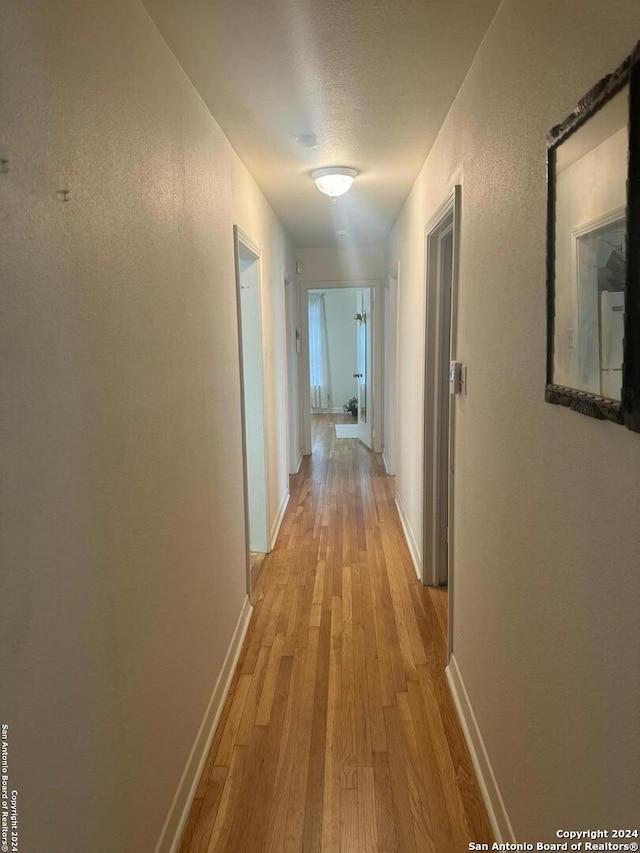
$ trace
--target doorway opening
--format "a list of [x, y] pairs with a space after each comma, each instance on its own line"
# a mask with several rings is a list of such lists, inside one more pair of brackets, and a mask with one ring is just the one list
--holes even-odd
[[239, 353], [241, 376], [241, 398], [245, 499], [245, 528], [247, 547], [247, 590], [251, 592], [252, 580], [251, 565], [255, 566], [259, 556], [269, 552], [268, 472], [265, 427], [263, 346], [261, 308], [260, 251], [236, 226], [234, 232], [236, 263], [236, 278], [239, 336]]
[[302, 293], [300, 323], [302, 334], [302, 377], [301, 381], [303, 445], [303, 452], [307, 455], [311, 453], [311, 418], [318, 415], [343, 415], [352, 425], [349, 434], [360, 439], [368, 448], [374, 449], [374, 372], [377, 365], [374, 357], [375, 289], [377, 281], [302, 283]]
[[448, 587], [448, 615], [449, 655], [452, 651], [453, 541], [453, 441], [454, 409], [451, 403], [449, 380], [450, 362], [455, 358], [455, 315], [457, 284], [460, 186], [459, 185], [439, 209], [426, 227], [426, 283], [424, 433], [425, 460], [424, 465], [423, 583], [435, 587]]

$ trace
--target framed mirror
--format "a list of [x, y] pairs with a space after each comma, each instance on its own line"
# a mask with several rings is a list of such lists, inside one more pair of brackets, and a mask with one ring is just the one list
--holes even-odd
[[546, 400], [596, 418], [610, 420], [640, 432], [640, 231], [640, 44], [617, 70], [600, 81], [580, 100], [572, 114], [548, 133], [547, 330], [547, 371]]

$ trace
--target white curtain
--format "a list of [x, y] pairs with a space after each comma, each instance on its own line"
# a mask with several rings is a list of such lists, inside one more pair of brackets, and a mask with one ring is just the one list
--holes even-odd
[[327, 409], [330, 404], [330, 374], [325, 303], [324, 294], [309, 293], [309, 345], [311, 405], [312, 409]]

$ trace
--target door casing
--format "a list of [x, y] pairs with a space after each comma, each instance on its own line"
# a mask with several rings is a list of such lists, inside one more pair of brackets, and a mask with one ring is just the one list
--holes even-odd
[[[262, 331], [261, 279], [261, 251], [238, 227], [234, 225], [234, 244], [236, 268], [236, 286], [241, 397], [242, 439], [244, 486], [247, 590], [251, 593], [250, 550], [267, 553], [270, 549], [269, 534], [269, 483], [264, 390], [264, 353]], [[251, 290], [249, 308], [247, 301], [247, 289]], [[247, 412], [249, 400], [253, 411]]]
[[[449, 656], [453, 650], [454, 536], [454, 457], [455, 397], [448, 397], [448, 375], [449, 361], [456, 358], [457, 298], [458, 284], [461, 186], [457, 185], [430, 219], [425, 229], [425, 259], [426, 281], [424, 407], [423, 540], [423, 584], [437, 586], [443, 582], [446, 562], [448, 594], [448, 638]], [[443, 290], [443, 243], [450, 234], [453, 242], [452, 251], [449, 297]], [[441, 534], [444, 528], [448, 528], [447, 542], [443, 542]]]
[[389, 275], [384, 291], [384, 429], [383, 460], [387, 474], [395, 476], [397, 461], [397, 425], [398, 421], [397, 404], [397, 396], [398, 378], [397, 374], [398, 356], [398, 306], [400, 271], [400, 261], [397, 261]]
[[357, 312], [363, 319], [357, 322], [356, 332], [357, 338], [358, 361], [357, 365], [358, 375], [357, 383], [358, 393], [358, 437], [368, 448], [373, 449], [373, 425], [374, 414], [372, 398], [373, 383], [372, 378], [373, 355], [372, 351], [373, 343], [373, 288], [359, 288], [357, 292]]
[[300, 282], [300, 298], [299, 302], [300, 312], [298, 319], [301, 343], [301, 366], [300, 383], [302, 446], [304, 455], [311, 455], [311, 423], [309, 373], [309, 335], [308, 312], [308, 291], [320, 289], [324, 290], [334, 288], [371, 288], [373, 321], [371, 326], [372, 342], [372, 380], [370, 409], [372, 418], [372, 448], [374, 452], [382, 452], [382, 407], [378, 405], [378, 390], [382, 384], [382, 348], [378, 342], [382, 340], [381, 313], [376, 308], [381, 302], [381, 281], [372, 280], [352, 280]]

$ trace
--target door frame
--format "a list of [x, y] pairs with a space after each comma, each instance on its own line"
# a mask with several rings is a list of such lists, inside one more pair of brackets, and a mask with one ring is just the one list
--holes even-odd
[[301, 334], [301, 363], [300, 386], [302, 445], [303, 455], [311, 455], [311, 425], [309, 367], [309, 335], [308, 312], [308, 290], [324, 289], [346, 289], [371, 288], [373, 321], [372, 330], [372, 361], [373, 369], [371, 393], [372, 431], [372, 452], [381, 452], [382, 432], [381, 416], [382, 412], [378, 404], [378, 390], [382, 385], [381, 348], [378, 343], [382, 338], [379, 307], [381, 280], [369, 279], [368, 280], [300, 281], [299, 317], [298, 321]]
[[262, 274], [261, 249], [235, 224], [233, 228], [237, 311], [239, 364], [240, 382], [241, 433], [243, 468], [244, 514], [246, 562], [246, 576], [247, 592], [251, 594], [251, 564], [250, 560], [251, 546], [250, 507], [246, 423], [244, 357], [242, 323], [241, 272], [241, 247], [256, 260], [257, 268], [258, 320], [260, 335], [260, 361], [262, 392], [262, 405], [263, 415], [262, 432], [264, 471], [265, 505], [265, 521], [264, 540], [267, 553], [270, 549], [269, 524], [270, 515], [269, 508], [269, 474], [265, 409], [265, 385], [264, 344], [262, 322]]
[[398, 314], [400, 279], [400, 260], [397, 260], [388, 274], [384, 289], [384, 360], [383, 365], [384, 425], [382, 458], [387, 475], [395, 475], [397, 466], [397, 446], [398, 409], [397, 402], [398, 374], [398, 345], [399, 341], [398, 326]]
[[302, 461], [299, 384], [300, 380], [300, 345], [298, 319], [298, 309], [299, 297], [297, 284], [289, 275], [285, 275], [284, 282], [287, 355], [286, 361], [287, 369], [287, 451], [288, 475], [294, 475], [299, 471]]
[[[425, 226], [425, 281], [426, 285], [425, 324], [424, 417], [423, 509], [423, 584], [439, 586], [441, 578], [438, 537], [434, 534], [442, 525], [444, 511], [447, 515], [448, 532], [446, 549], [448, 569], [448, 654], [453, 651], [454, 541], [454, 471], [455, 397], [449, 397], [449, 422], [447, 434], [443, 434], [438, 378], [442, 378], [443, 360], [440, 314], [442, 309], [442, 283], [439, 248], [444, 237], [451, 233], [453, 237], [450, 312], [449, 358], [455, 361], [457, 349], [457, 315], [459, 266], [461, 185], [456, 185]], [[445, 503], [441, 496], [441, 481], [442, 467], [439, 461], [444, 451], [448, 460], [447, 481], [448, 495]]]
[[[356, 288], [356, 317], [361, 314], [362, 320], [356, 323], [357, 375], [357, 390], [358, 410], [357, 427], [359, 440], [373, 451], [373, 439], [375, 432], [374, 424], [375, 414], [372, 403], [374, 354], [373, 349], [373, 327], [375, 320], [373, 308], [375, 296], [373, 288]], [[364, 385], [362, 381], [362, 370], [364, 374]], [[364, 390], [364, 406], [362, 405], [363, 399]], [[364, 410], [364, 418], [361, 416]]]

